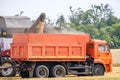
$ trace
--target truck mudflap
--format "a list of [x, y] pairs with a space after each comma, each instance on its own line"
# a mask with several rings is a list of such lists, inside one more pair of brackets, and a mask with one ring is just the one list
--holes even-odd
[[7, 60], [3, 61], [0, 67], [1, 72], [1, 76], [6, 77], [11, 77], [16, 75], [16, 67], [17, 67], [14, 61], [10, 60]]

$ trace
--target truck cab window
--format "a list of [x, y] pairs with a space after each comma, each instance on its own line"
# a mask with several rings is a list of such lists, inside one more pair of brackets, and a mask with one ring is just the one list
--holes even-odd
[[99, 45], [98, 49], [100, 50], [98, 51], [105, 51], [105, 46], [103, 45]]
[[109, 51], [108, 45], [99, 45], [98, 50], [101, 51]]

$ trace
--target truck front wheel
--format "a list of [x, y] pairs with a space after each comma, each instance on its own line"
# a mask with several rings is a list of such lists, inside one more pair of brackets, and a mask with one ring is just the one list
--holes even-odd
[[47, 66], [43, 65], [38, 65], [35, 70], [35, 75], [36, 77], [45, 78], [49, 76], [49, 70]]
[[52, 67], [51, 70], [51, 77], [64, 77], [66, 74], [66, 68], [65, 70], [64, 66], [60, 65], [56, 65]]
[[93, 75], [98, 76], [103, 76], [104, 75], [104, 71], [105, 71], [103, 66], [101, 65], [95, 65], [93, 71]]
[[[4, 77], [15, 76], [16, 74], [15, 68], [6, 68], [1, 70], [1, 75]], [[6, 60], [2, 62], [2, 67], [9, 67], [16, 66], [15, 62], [14, 61]]]

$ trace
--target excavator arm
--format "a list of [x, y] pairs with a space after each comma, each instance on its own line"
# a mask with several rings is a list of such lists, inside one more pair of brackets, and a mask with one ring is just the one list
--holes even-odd
[[45, 13], [41, 13], [40, 15], [31, 27], [26, 31], [24, 32], [30, 33], [34, 33], [34, 29], [38, 26], [39, 26], [39, 29], [37, 33], [43, 33], [44, 23], [46, 16], [46, 14]]

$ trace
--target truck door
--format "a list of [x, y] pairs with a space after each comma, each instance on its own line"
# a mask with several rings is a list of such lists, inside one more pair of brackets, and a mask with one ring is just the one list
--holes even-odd
[[104, 62], [104, 64], [111, 64], [112, 60], [111, 62], [111, 55], [109, 47], [107, 44], [99, 44], [98, 47], [98, 58]]

